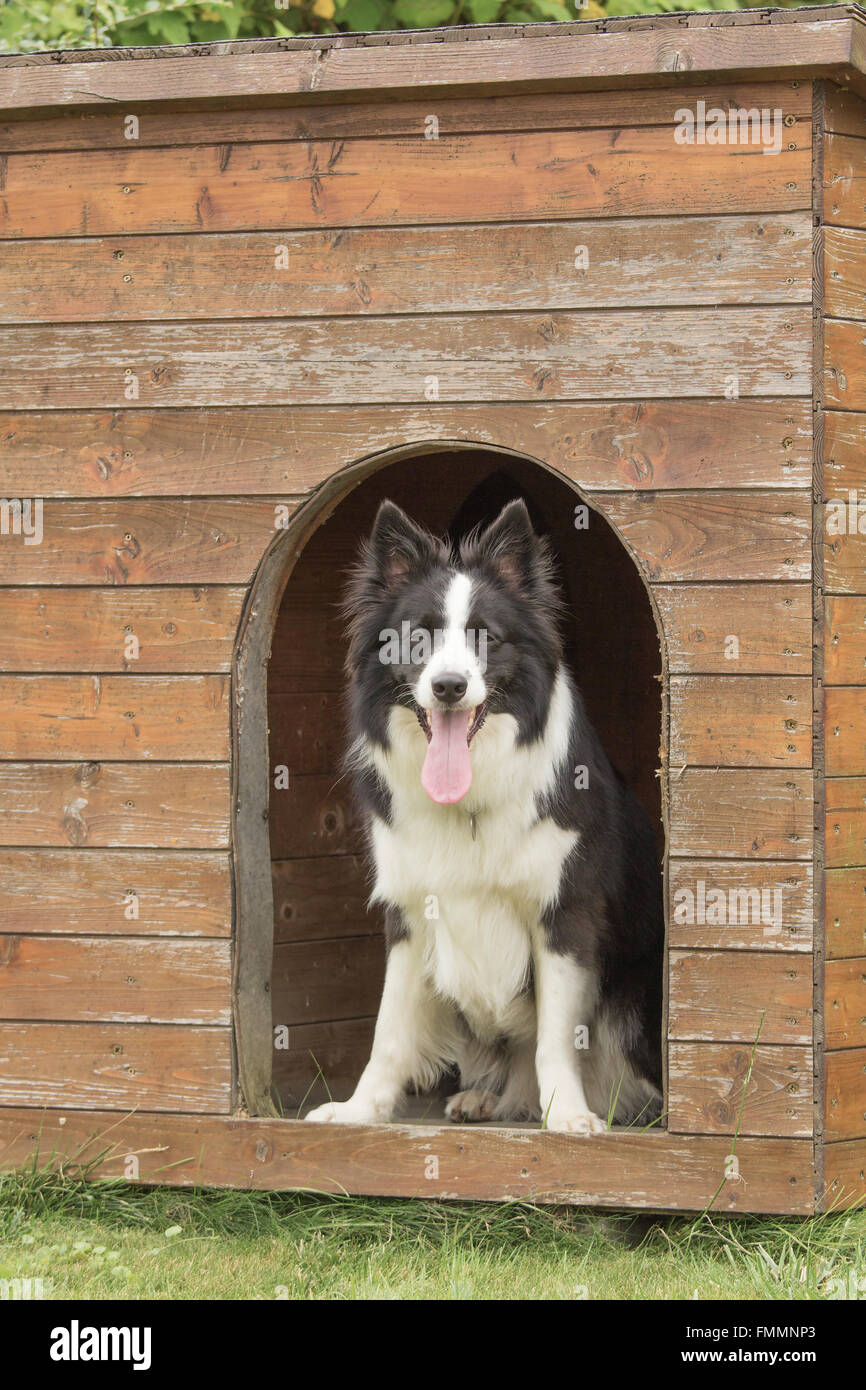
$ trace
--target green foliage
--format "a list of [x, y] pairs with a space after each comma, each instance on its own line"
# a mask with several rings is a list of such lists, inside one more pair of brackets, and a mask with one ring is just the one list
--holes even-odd
[[139, 45], [172, 45], [260, 37], [408, 28], [421, 28], [470, 23], [534, 23], [695, 9], [723, 10], [749, 8], [752, 0], [4, 0], [0, 6], [0, 53]]

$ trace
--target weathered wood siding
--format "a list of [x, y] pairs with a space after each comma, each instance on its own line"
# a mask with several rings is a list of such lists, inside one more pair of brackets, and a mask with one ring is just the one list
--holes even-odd
[[823, 518], [824, 739], [826, 780], [826, 870], [825, 881], [826, 959], [824, 967], [824, 1180], [828, 1202], [840, 1204], [866, 1195], [866, 874], [866, 399], [864, 385], [866, 325], [866, 104], [852, 94], [828, 86], [825, 110], [823, 187], [824, 387], [826, 406], [823, 458]]
[[[795, 1144], [801, 1184], [810, 1125], [811, 1001], [806, 985], [812, 916], [811, 583], [812, 500], [812, 84], [805, 82], [688, 89], [711, 105], [781, 108], [786, 118], [782, 151], [771, 159], [736, 144], [680, 146], [673, 131], [684, 91], [585, 93], [221, 112], [142, 113], [138, 141], [124, 139], [122, 114], [9, 122], [2, 126], [4, 275], [0, 289], [0, 476], [9, 497], [44, 499], [42, 544], [0, 536], [0, 810], [4, 947], [2, 1104], [97, 1105], [124, 1109], [137, 1086], [141, 1108], [229, 1111], [231, 775], [227, 670], [244, 593], [282, 518], [333, 471], [375, 450], [422, 441], [505, 447], [543, 461], [580, 487], [629, 548], [660, 612], [671, 698], [660, 760], [670, 859], [670, 890], [780, 891], [781, 922], [671, 920], [669, 1123], [672, 1144], [734, 1131], [744, 1079], [743, 1054], [761, 1032], [743, 1113], [743, 1134]], [[291, 737], [296, 700], [319, 701], [325, 740], [337, 681], [331, 671], [283, 689], [273, 715], [305, 801], [274, 832], [287, 837], [277, 876], [278, 955], [295, 998], [334, 997], [347, 953], [381, 950], [359, 909], [352, 832], [321, 773]], [[348, 1055], [325, 1002], [301, 1039], [311, 1053], [328, 1048], [342, 1085]], [[766, 1209], [806, 1208], [781, 1166], [756, 1178]], [[106, 949], [116, 976], [142, 982], [143, 1011], [127, 986], [92, 991], [94, 950]], [[50, 1059], [75, 1055], [77, 1082], [59, 1096]], [[14, 973], [28, 958], [57, 973], [50, 991]], [[352, 1051], [364, 1050], [368, 997], [350, 1019]], [[859, 600], [844, 556], [833, 592]], [[63, 991], [89, 1001], [86, 1019], [64, 1012]], [[111, 1063], [127, 1036], [136, 1076]]]

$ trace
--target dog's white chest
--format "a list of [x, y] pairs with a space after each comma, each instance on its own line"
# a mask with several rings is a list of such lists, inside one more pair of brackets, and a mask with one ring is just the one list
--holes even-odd
[[474, 838], [469, 814], [462, 809], [420, 805], [413, 816], [390, 827], [377, 821], [373, 832], [377, 899], [398, 905], [411, 931], [422, 935], [425, 945], [423, 968], [438, 993], [454, 1001], [479, 1036], [492, 1036], [507, 1029], [512, 1004], [525, 988], [530, 974], [531, 934], [546, 904], [556, 899], [564, 861], [575, 843], [575, 836], [546, 819], [529, 826], [508, 811], [476, 813]]

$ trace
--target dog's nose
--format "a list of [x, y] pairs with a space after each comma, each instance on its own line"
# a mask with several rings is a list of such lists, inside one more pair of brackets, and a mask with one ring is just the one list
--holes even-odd
[[467, 689], [467, 679], [455, 673], [444, 673], [432, 682], [433, 692], [437, 699], [447, 704], [453, 704], [460, 700], [465, 694]]

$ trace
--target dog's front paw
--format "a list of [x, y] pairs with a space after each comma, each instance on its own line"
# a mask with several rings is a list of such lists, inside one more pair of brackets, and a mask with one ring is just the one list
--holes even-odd
[[359, 1124], [369, 1124], [381, 1122], [381, 1118], [369, 1107], [361, 1105], [351, 1100], [343, 1102], [330, 1102], [323, 1104], [311, 1111], [304, 1117], [307, 1121], [315, 1123]]
[[606, 1123], [591, 1111], [567, 1110], [556, 1110], [552, 1108], [546, 1119], [545, 1128], [554, 1132], [588, 1135], [607, 1133]]
[[445, 1108], [445, 1116], [456, 1123], [486, 1121], [491, 1119], [496, 1104], [499, 1098], [492, 1092], [479, 1090], [467, 1090], [456, 1094], [447, 1101]]

